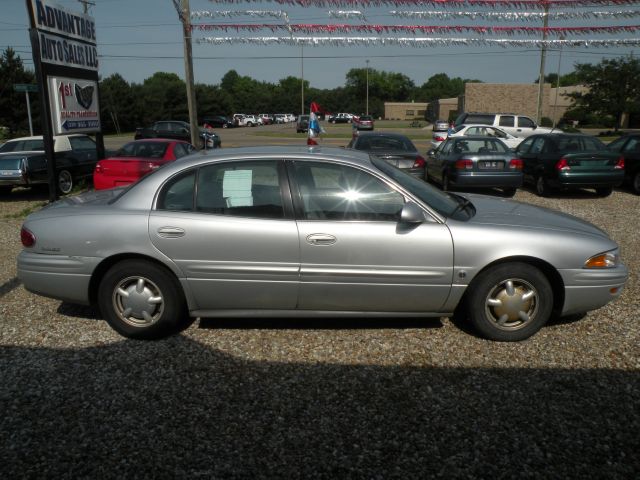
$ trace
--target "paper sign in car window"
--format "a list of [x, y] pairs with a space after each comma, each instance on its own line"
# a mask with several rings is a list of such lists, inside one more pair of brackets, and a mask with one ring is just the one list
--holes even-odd
[[251, 188], [252, 184], [252, 170], [234, 170], [232, 171], [225, 171], [223, 179], [223, 195], [226, 200], [229, 207], [253, 206], [253, 201]]

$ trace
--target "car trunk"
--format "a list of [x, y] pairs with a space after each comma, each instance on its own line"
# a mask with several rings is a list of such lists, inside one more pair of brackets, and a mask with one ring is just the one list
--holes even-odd
[[100, 162], [101, 172], [104, 177], [108, 177], [113, 180], [114, 186], [130, 184], [134, 180], [143, 176], [162, 165], [165, 162], [152, 161], [145, 159], [128, 158], [123, 160], [112, 159]]
[[399, 168], [404, 169], [408, 169], [413, 167], [416, 160], [418, 154], [417, 152], [397, 153], [379, 153], [377, 152], [372, 154]]
[[589, 171], [597, 172], [617, 170], [615, 168], [619, 158], [618, 154], [606, 152], [582, 152], [578, 153], [566, 153], [562, 158], [566, 160], [567, 165], [572, 171], [591, 172]]

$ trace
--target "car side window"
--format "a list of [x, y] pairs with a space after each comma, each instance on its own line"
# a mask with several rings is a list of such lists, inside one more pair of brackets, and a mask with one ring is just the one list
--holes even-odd
[[157, 209], [161, 210], [178, 211], [192, 211], [195, 186], [196, 171], [192, 170], [184, 174], [173, 178], [168, 183], [164, 185], [158, 197]]
[[516, 150], [519, 154], [528, 152], [535, 138], [531, 137], [522, 141], [518, 146]]
[[311, 162], [295, 162], [295, 177], [303, 206], [303, 219], [310, 220], [355, 221], [386, 221], [395, 222], [399, 221], [401, 212], [404, 205], [404, 196], [371, 174], [355, 168], [343, 165], [327, 164]]
[[625, 146], [623, 151], [626, 153], [632, 153], [630, 152], [636, 153], [640, 151], [640, 141], [636, 138], [635, 137], [630, 139], [627, 145]]
[[543, 151], [545, 143], [544, 138], [536, 138], [533, 142], [530, 152], [531, 153], [536, 153], [534, 154], [540, 153]]
[[518, 117], [518, 123], [520, 128], [532, 128], [536, 125], [535, 124], [530, 118], [520, 116], [522, 117]]
[[280, 186], [278, 168], [278, 162], [274, 160], [248, 162], [230, 162], [205, 166], [200, 168], [197, 181], [196, 210], [202, 212], [230, 216], [275, 219], [284, 217], [284, 209]]
[[83, 137], [69, 137], [69, 141], [73, 150], [79, 150], [94, 149], [96, 148], [96, 144], [91, 138], [82, 136]]
[[174, 154], [176, 158], [177, 159], [178, 159], [187, 155], [188, 151], [185, 149], [185, 145], [180, 143], [176, 143], [174, 147]]
[[469, 127], [466, 133], [468, 135], [482, 135], [483, 133], [480, 128], [476, 127]]
[[453, 141], [446, 140], [444, 144], [442, 144], [440, 150], [443, 154], [447, 154], [450, 153], [453, 143]]
[[499, 120], [499, 126], [506, 127], [514, 127], [515, 125], [515, 118], [514, 116], [502, 115]]

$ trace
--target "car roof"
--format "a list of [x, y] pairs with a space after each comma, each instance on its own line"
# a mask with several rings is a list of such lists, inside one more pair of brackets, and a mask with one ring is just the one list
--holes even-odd
[[[43, 139], [43, 135], [34, 135], [36, 136], [32, 136], [20, 137], [7, 140], [5, 143], [17, 141], [32, 140], [41, 140]], [[69, 137], [74, 137], [87, 136], [84, 134], [64, 134], [62, 135], [54, 135], [54, 138]]]
[[360, 132], [358, 135], [359, 138], [368, 137], [393, 137], [397, 138], [408, 139], [410, 140], [408, 136], [401, 134], [390, 132], [380, 131], [376, 131], [378, 132]]

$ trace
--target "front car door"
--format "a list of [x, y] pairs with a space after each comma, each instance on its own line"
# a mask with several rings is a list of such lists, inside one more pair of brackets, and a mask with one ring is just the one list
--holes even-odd
[[168, 181], [161, 189], [149, 219], [149, 233], [152, 243], [179, 267], [193, 296], [195, 308], [200, 311], [227, 309], [295, 309], [298, 293], [299, 271], [299, 241], [284, 173], [284, 164], [277, 160], [256, 160], [215, 163], [193, 169]]
[[451, 291], [453, 258], [452, 240], [447, 226], [430, 218], [418, 225], [405, 225], [400, 222], [400, 213], [405, 203], [404, 195], [382, 179], [369, 172], [353, 166], [300, 160], [289, 164], [291, 177], [295, 179], [293, 188], [300, 246], [301, 278], [298, 308], [304, 310], [385, 312], [437, 312], [443, 305]]

